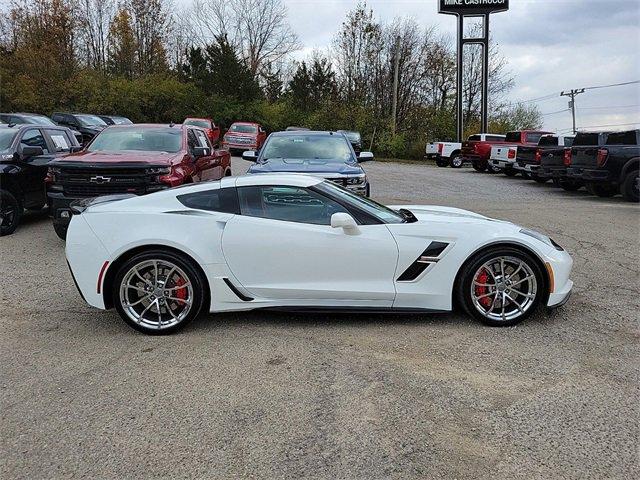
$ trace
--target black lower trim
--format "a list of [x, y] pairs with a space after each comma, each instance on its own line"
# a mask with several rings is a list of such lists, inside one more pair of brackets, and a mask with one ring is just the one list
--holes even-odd
[[68, 261], [66, 262], [72, 277], [74, 284], [76, 287], [82, 299], [82, 300], [86, 302], [86, 300], [76, 280], [72, 270]]
[[250, 301], [255, 300], [251, 297], [249, 297], [245, 295], [237, 289], [229, 279], [225, 277], [223, 279], [225, 283], [229, 288], [237, 297], [243, 301]]

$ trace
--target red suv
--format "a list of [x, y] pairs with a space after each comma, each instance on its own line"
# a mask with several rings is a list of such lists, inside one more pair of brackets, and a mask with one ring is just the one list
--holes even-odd
[[187, 117], [182, 124], [186, 125], [195, 126], [202, 128], [206, 132], [207, 136], [214, 147], [218, 146], [220, 138], [220, 128], [216, 126], [213, 120], [209, 118]]
[[83, 198], [114, 194], [130, 194], [141, 195], [188, 183], [209, 180], [216, 180], [231, 175], [230, 154], [225, 150], [215, 150], [203, 129], [186, 125], [132, 124], [107, 127], [83, 150], [50, 162], [47, 178], [47, 198], [55, 230], [59, 237], [64, 239], [71, 216], [70, 205], [72, 201]]
[[222, 146], [232, 152], [236, 151], [259, 150], [265, 142], [267, 135], [261, 124], [250, 122], [234, 122], [224, 136]]

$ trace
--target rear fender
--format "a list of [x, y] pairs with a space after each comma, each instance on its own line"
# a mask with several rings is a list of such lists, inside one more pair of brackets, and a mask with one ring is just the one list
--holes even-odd
[[636, 157], [637, 158], [633, 158], [626, 163], [622, 169], [620, 176], [619, 182], [622, 183], [629, 172], [640, 169], [640, 158]]

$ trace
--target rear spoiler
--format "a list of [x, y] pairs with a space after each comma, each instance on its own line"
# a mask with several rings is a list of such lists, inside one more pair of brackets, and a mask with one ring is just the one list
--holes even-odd
[[72, 201], [70, 205], [70, 210], [75, 214], [80, 214], [88, 208], [92, 206], [98, 205], [115, 201], [128, 199], [137, 196], [134, 194], [116, 194], [112, 195], [108, 195], [97, 197], [91, 197]]

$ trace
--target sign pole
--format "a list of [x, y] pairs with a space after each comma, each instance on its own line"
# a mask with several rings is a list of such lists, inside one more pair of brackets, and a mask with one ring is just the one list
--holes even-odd
[[463, 44], [464, 28], [463, 15], [457, 15], [457, 47], [456, 90], [456, 118], [457, 122], [456, 135], [456, 141], [461, 143], [463, 136], [463, 131], [464, 127], [463, 122], [463, 52], [464, 42]]
[[484, 19], [483, 26], [483, 35], [484, 41], [482, 45], [483, 53], [483, 69], [482, 92], [481, 133], [488, 133], [488, 103], [489, 61], [489, 14], [482, 15]]

